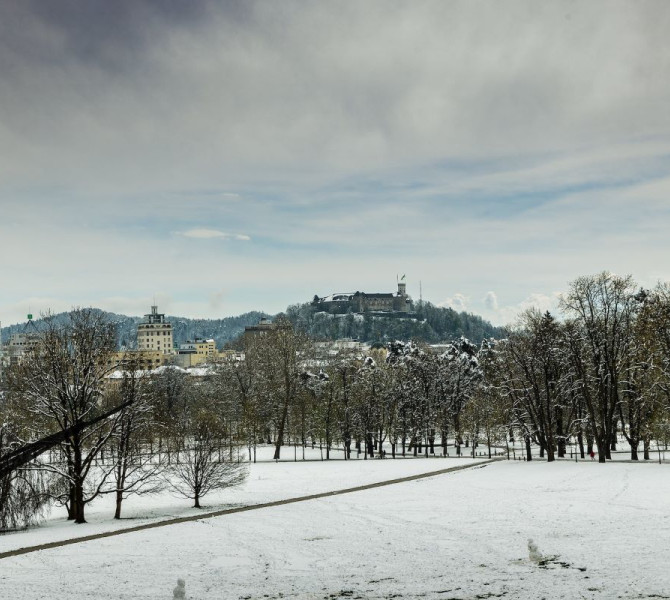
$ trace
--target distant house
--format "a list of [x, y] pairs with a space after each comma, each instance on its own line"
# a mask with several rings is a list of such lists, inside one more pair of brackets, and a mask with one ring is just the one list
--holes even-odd
[[336, 293], [323, 297], [315, 296], [312, 303], [320, 310], [334, 314], [349, 313], [409, 313], [412, 307], [411, 298], [407, 295], [405, 282], [399, 282], [397, 293], [369, 293], [357, 291], [353, 293]]

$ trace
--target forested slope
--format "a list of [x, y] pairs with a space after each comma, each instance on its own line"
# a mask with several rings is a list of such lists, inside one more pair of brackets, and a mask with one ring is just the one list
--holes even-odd
[[457, 312], [450, 308], [437, 307], [428, 302], [417, 303], [416, 313], [406, 316], [391, 315], [387, 316], [351, 313], [335, 315], [319, 311], [310, 303], [298, 304], [288, 307], [286, 315], [295, 326], [303, 330], [311, 337], [318, 339], [354, 338], [371, 343], [384, 343], [396, 339], [407, 340], [411, 339], [434, 343], [449, 341], [463, 336], [477, 343], [486, 338], [502, 336], [502, 329], [494, 326], [480, 317], [469, 313]]

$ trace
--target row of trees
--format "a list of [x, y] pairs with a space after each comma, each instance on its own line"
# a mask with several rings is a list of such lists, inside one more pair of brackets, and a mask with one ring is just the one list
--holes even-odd
[[217, 366], [214, 376], [237, 409], [239, 438], [245, 440], [251, 457], [255, 457], [255, 445], [260, 441], [275, 444], [274, 458], [279, 459], [285, 442], [292, 441], [295, 447], [320, 446], [325, 459], [329, 459], [334, 448], [343, 453], [345, 459], [350, 459], [353, 450], [365, 457], [383, 456], [387, 447], [394, 458], [398, 454], [435, 453], [435, 444], [438, 437], [445, 450], [449, 433], [454, 432], [458, 446], [464, 443], [461, 416], [482, 377], [477, 358], [478, 348], [464, 339], [449, 345], [445, 353], [435, 354], [412, 343], [395, 342], [366, 356], [353, 349], [319, 353], [304, 335], [288, 326], [280, 326], [262, 336], [246, 340], [245, 361], [230, 361]]
[[246, 339], [246, 361], [219, 365], [217, 372], [223, 392], [237, 408], [240, 437], [246, 439], [251, 454], [257, 440], [274, 441], [277, 459], [287, 435], [302, 446], [308, 443], [324, 445], [327, 459], [334, 444], [341, 446], [348, 459], [353, 442], [366, 458], [389, 447], [391, 453], [434, 453], [437, 440], [446, 454], [448, 440], [453, 440], [457, 453], [472, 442], [507, 447], [515, 440], [524, 440], [528, 461], [532, 459], [531, 447], [535, 444], [549, 461], [565, 456], [570, 443], [582, 457], [594, 450], [604, 463], [623, 438], [628, 443], [632, 460], [637, 460], [640, 444], [647, 460], [653, 440], [665, 444], [670, 436], [670, 286], [660, 284], [653, 290], [640, 290], [631, 278], [604, 273], [575, 280], [560, 301], [561, 318], [532, 309], [521, 314], [516, 324], [506, 329], [503, 340], [486, 340], [477, 346], [462, 338], [438, 350], [407, 342], [395, 342], [368, 357], [342, 351], [328, 357], [314, 352], [306, 336], [288, 326], [280, 326], [260, 338]]
[[278, 318], [272, 326], [240, 340], [245, 356], [218, 363], [196, 377], [176, 367], [164, 367], [146, 374], [127, 361], [110, 380], [107, 363], [115, 344], [114, 330], [95, 311], [73, 310], [67, 326], [48, 325], [37, 348], [9, 370], [0, 404], [0, 456], [15, 447], [105, 414], [109, 416], [82, 430], [75, 429], [51, 452], [0, 480], [0, 515], [3, 527], [16, 525], [47, 502], [61, 502], [75, 522], [85, 521], [85, 506], [99, 494], [115, 493], [117, 518], [125, 496], [168, 487], [193, 499], [195, 506], [208, 491], [241, 481], [244, 474], [239, 454], [243, 447], [250, 461], [255, 461], [259, 444], [274, 444], [274, 459], [291, 443], [295, 460], [308, 447], [319, 447], [325, 461], [336, 451], [347, 460], [355, 453], [364, 457], [446, 454], [451, 443], [457, 455], [482, 443], [508, 450], [523, 440], [529, 461], [534, 444], [549, 461], [565, 455], [570, 444], [583, 456], [595, 447], [600, 461], [605, 463], [622, 438], [629, 443], [632, 460], [637, 460], [640, 443], [647, 459], [653, 442], [668, 443], [670, 421], [670, 288], [660, 285], [652, 291], [639, 291], [632, 280], [605, 273], [576, 280], [561, 301], [561, 318], [531, 310], [523, 313], [502, 339], [474, 344], [463, 338], [436, 349], [410, 342], [395, 342], [364, 355], [355, 350], [333, 350], [315, 343], [286, 319]]
[[601, 463], [609, 459], [621, 436], [628, 442], [632, 460], [638, 460], [638, 447], [643, 444], [644, 458], [648, 459], [652, 440], [667, 442], [669, 436], [670, 374], [670, 286], [661, 284], [651, 291], [639, 290], [631, 278], [602, 273], [596, 276], [578, 278], [559, 302], [564, 318], [558, 321], [553, 315], [532, 310], [521, 315], [518, 325], [509, 331], [506, 339], [487, 352], [482, 362], [486, 378], [480, 393], [487, 399], [494, 399], [508, 423], [529, 441], [537, 442], [549, 461], [565, 455], [567, 443], [572, 439], [576, 441], [583, 457], [585, 442], [588, 453], [595, 445]]

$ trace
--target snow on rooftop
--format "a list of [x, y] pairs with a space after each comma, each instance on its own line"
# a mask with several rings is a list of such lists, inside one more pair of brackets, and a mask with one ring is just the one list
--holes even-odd
[[[159, 375], [164, 373], [167, 371], [183, 373], [183, 374], [196, 377], [202, 377], [212, 374], [212, 370], [210, 366], [202, 367], [194, 367], [186, 369], [175, 365], [162, 365], [162, 366], [149, 370], [139, 370], [135, 371], [135, 376], [146, 376]], [[130, 372], [125, 370], [115, 370], [106, 376], [106, 379], [110, 379], [115, 380], [122, 379], [130, 374]]]

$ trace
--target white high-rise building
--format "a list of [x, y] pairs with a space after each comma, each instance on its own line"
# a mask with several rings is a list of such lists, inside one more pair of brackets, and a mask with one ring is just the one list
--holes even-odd
[[137, 344], [138, 350], [160, 351], [164, 354], [173, 354], [173, 333], [172, 324], [165, 320], [165, 315], [157, 312], [157, 306], [154, 305], [150, 314], [145, 315], [145, 320], [138, 325], [137, 336]]

